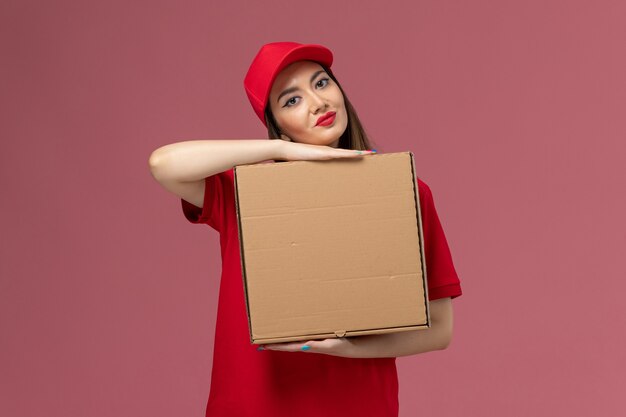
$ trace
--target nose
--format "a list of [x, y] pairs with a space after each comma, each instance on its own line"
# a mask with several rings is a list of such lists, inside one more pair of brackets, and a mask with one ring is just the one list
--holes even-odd
[[312, 92], [310, 101], [311, 105], [311, 111], [315, 114], [316, 114], [322, 111], [328, 106], [326, 102], [323, 97], [322, 97], [318, 94], [314, 92]]

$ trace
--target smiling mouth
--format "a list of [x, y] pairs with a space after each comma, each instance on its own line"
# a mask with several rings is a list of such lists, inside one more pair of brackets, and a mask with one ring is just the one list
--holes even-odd
[[316, 124], [316, 126], [325, 125], [331, 124], [334, 120], [336, 113], [334, 112], [329, 112], [319, 118]]

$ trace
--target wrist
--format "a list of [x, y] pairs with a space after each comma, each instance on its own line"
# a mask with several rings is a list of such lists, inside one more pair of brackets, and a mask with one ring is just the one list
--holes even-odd
[[277, 160], [285, 160], [285, 141], [280, 139], [272, 139], [268, 140], [270, 141], [272, 149], [272, 159]]
[[349, 338], [351, 342], [350, 352], [350, 356], [356, 358], [367, 358], [376, 357], [373, 351], [374, 339], [374, 335], [364, 335], [360, 336], [355, 336]]

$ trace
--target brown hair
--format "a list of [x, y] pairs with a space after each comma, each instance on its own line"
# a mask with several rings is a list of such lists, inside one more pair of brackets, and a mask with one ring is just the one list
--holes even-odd
[[[372, 143], [376, 143], [370, 140], [354, 108], [345, 93], [343, 89], [330, 69], [320, 63], [322, 67], [330, 77], [339, 87], [342, 93], [348, 117], [348, 123], [344, 132], [341, 136], [338, 143], [338, 148], [358, 150], [368, 150], [373, 149]], [[265, 118], [267, 126], [269, 139], [281, 139], [280, 130], [274, 118], [269, 105], [266, 105], [265, 112]]]

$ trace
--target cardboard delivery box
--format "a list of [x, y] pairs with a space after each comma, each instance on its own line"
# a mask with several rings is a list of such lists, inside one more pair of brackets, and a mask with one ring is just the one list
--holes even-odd
[[315, 161], [296, 161], [240, 165], [234, 168], [242, 272], [251, 343], [258, 344], [387, 333], [427, 328], [430, 324], [422, 228], [413, 152], [395, 153], [366, 155], [356, 159], [345, 158]]

